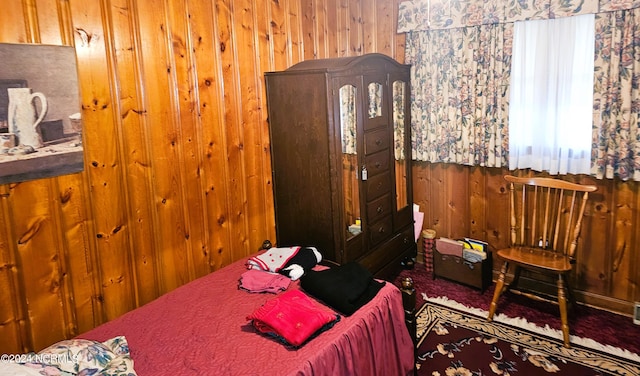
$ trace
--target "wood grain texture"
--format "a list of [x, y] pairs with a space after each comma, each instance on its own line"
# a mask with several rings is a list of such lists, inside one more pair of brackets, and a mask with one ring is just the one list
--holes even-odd
[[[0, 187], [0, 353], [38, 350], [58, 340], [72, 337], [149, 301], [193, 279], [216, 270], [258, 249], [264, 239], [275, 241], [270, 145], [263, 72], [282, 70], [302, 60], [382, 52], [403, 63], [405, 36], [395, 32], [399, 0], [223, 0], [212, 2], [192, 0], [3, 0], [0, 15], [0, 43], [41, 43], [76, 47], [83, 119], [84, 172]], [[628, 312], [631, 302], [640, 300], [639, 199], [638, 182], [600, 181], [587, 209], [583, 244], [578, 250], [582, 261], [574, 278], [582, 301]], [[471, 235], [499, 245], [507, 241], [508, 220], [499, 215], [507, 206], [503, 170], [417, 163], [413, 168], [414, 201], [426, 212], [424, 228], [435, 228], [440, 235], [453, 237]]]
[[[578, 301], [626, 314], [631, 315], [634, 301], [638, 301], [638, 272], [637, 261], [640, 254], [640, 247], [636, 244], [640, 227], [637, 202], [640, 192], [640, 184], [636, 182], [623, 182], [616, 180], [598, 180], [585, 176], [564, 176], [565, 180], [597, 185], [598, 190], [590, 194], [577, 251], [576, 271], [570, 277]], [[507, 247], [509, 240], [509, 235], [508, 202], [508, 187], [502, 176], [510, 172], [506, 169], [469, 167], [440, 164], [414, 163], [413, 171], [414, 187], [414, 202], [421, 204], [421, 210], [425, 212], [425, 221], [423, 228], [435, 229], [438, 237], [458, 238], [468, 236], [487, 241], [492, 249]], [[517, 176], [545, 175], [528, 171], [518, 171]], [[502, 262], [494, 262], [494, 271], [498, 271]]]

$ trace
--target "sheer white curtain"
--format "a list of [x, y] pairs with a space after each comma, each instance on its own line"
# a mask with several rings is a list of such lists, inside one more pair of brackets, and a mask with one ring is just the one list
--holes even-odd
[[547, 171], [552, 174], [589, 174], [590, 168], [592, 133], [594, 55], [594, 14], [556, 19], [516, 22], [514, 28], [513, 51], [511, 73], [509, 119], [509, 169], [530, 168], [537, 171]]

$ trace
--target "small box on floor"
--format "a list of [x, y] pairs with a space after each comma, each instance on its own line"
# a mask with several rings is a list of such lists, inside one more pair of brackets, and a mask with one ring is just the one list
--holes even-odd
[[436, 240], [436, 245], [433, 254], [434, 280], [437, 276], [473, 287], [477, 288], [483, 291], [492, 283], [492, 263], [491, 254], [486, 243], [470, 239], [456, 240], [445, 238], [440, 238]]

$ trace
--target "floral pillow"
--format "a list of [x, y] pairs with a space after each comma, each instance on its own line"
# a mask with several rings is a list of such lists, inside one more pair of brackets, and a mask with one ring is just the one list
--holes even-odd
[[41, 367], [36, 368], [23, 364], [10, 362], [6, 362], [2, 361], [4, 362], [0, 362], [0, 375], [5, 376], [40, 376], [44, 373], [40, 373], [38, 368], [43, 368]]
[[[79, 375], [122, 376], [136, 376], [133, 366], [133, 361], [130, 356], [128, 345], [125, 336], [119, 336], [104, 342], [82, 339], [73, 339], [61, 341], [48, 347], [36, 354], [32, 353], [25, 355], [27, 363], [13, 363], [11, 367], [22, 367], [32, 373], [35, 369], [35, 374], [51, 376]], [[0, 375], [5, 373], [0, 367]]]

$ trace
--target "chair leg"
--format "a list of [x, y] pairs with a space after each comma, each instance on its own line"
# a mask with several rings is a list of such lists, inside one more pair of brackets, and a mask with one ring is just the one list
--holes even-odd
[[565, 284], [563, 274], [559, 274], [557, 282], [558, 292], [558, 302], [560, 313], [561, 320], [561, 324], [563, 336], [564, 348], [571, 348], [570, 340], [567, 310], [567, 304], [565, 290]]
[[502, 267], [501, 272], [496, 283], [493, 297], [490, 305], [488, 314], [487, 321], [491, 322], [497, 307], [497, 303], [504, 289], [505, 283], [505, 276], [508, 269], [508, 262], [505, 261]]

